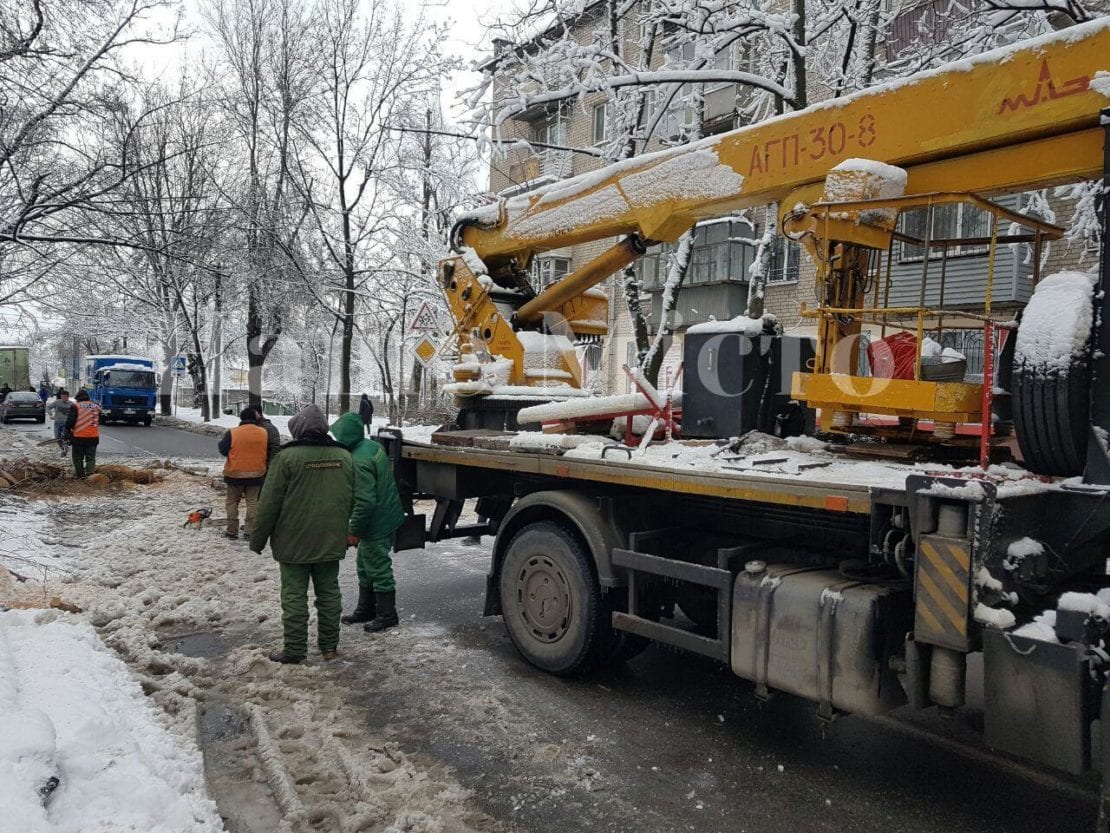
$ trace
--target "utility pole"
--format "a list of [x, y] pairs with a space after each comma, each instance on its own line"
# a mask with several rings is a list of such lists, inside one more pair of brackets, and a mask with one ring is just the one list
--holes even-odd
[[213, 353], [212, 412], [217, 420], [222, 412], [222, 398], [223, 322], [222, 318], [223, 304], [222, 282], [223, 282], [222, 266], [218, 264], [215, 271], [214, 301], [215, 311], [213, 326]]

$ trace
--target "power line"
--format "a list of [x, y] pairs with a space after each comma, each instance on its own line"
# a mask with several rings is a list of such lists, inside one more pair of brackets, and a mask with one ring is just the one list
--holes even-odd
[[[576, 148], [517, 138], [512, 140], [489, 140], [492, 144], [505, 145], [510, 145], [520, 142], [524, 142], [530, 146], [553, 150], [569, 152], [603, 159], [607, 158], [604, 153], [595, 149]], [[424, 128], [411, 128], [385, 125], [383, 129], [405, 133], [426, 134], [465, 139], [476, 142], [481, 141], [479, 137], [467, 134]]]

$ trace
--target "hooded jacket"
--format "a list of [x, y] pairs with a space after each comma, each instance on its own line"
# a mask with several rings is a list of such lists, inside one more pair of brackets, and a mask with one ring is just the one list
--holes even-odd
[[350, 533], [360, 538], [371, 539], [389, 536], [401, 526], [405, 516], [387, 454], [382, 446], [364, 435], [364, 427], [359, 414], [349, 412], [339, 417], [332, 425], [331, 430], [339, 443], [350, 451], [355, 471], [355, 488], [354, 505], [350, 519]]
[[274, 559], [280, 562], [301, 564], [337, 560], [344, 557], [347, 547], [347, 531], [353, 503], [354, 471], [350, 453], [326, 435], [327, 423], [317, 406], [310, 406], [288, 422], [294, 441], [285, 445], [273, 459], [263, 487], [250, 537], [250, 549], [259, 554], [269, 540]]

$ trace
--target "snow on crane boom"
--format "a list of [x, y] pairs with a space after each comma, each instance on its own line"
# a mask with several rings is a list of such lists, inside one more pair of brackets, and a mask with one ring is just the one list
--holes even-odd
[[[520, 342], [521, 329], [552, 330], [551, 320], [566, 321], [562, 336], [607, 335], [608, 301], [593, 286], [636, 260], [652, 242], [673, 241], [697, 222], [747, 207], [777, 203], [812, 256], [820, 259], [834, 241], [861, 264], [862, 252], [889, 244], [893, 228], [872, 228], [855, 213], [853, 223], [841, 223], [814, 228], [823, 203], [889, 195], [882, 193], [826, 190], [829, 171], [859, 158], [905, 170], [898, 197], [953, 192], [964, 195], [1002, 194], [1093, 178], [1103, 170], [1100, 110], [1110, 103], [1095, 77], [1110, 68], [1110, 17], [1057, 32], [686, 145], [637, 157], [503, 201], [461, 217], [452, 234], [459, 256], [442, 262], [440, 278], [457, 324], [462, 360], [456, 371], [456, 395], [490, 394], [494, 388], [541, 387], [554, 397], [580, 387], [581, 373], [567, 338], [538, 345], [561, 358], [540, 361]], [[533, 293], [525, 275], [535, 255], [547, 250], [621, 236], [623, 240], [537, 295]], [[910, 415], [955, 423], [967, 420], [970, 389], [949, 409], [920, 406]], [[819, 372], [831, 372], [826, 360], [840, 340], [855, 333], [833, 327], [819, 321]], [[841, 309], [862, 307], [859, 291], [829, 292], [830, 306]], [[499, 384], [491, 384], [483, 364], [497, 362]], [[1059, 230], [1042, 224], [1036, 240], [1051, 239]], [[819, 274], [819, 285], [832, 286], [839, 277]], [[813, 205], [818, 208], [806, 225], [799, 220]], [[822, 391], [820, 405], [840, 407]]]

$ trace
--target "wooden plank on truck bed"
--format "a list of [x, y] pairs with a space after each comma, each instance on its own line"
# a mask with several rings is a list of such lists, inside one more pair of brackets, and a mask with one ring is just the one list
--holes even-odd
[[471, 447], [475, 445], [477, 440], [483, 439], [504, 437], [511, 438], [514, 433], [495, 429], [469, 429], [465, 430], [442, 431], [433, 433], [431, 437], [433, 444], [452, 447]]

